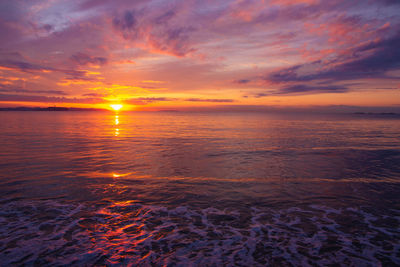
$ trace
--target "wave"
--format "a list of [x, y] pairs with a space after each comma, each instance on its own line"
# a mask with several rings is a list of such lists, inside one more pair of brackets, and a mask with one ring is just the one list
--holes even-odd
[[101, 203], [70, 203], [57, 200], [40, 200], [30, 201], [18, 199], [3, 202], [0, 212], [0, 262], [6, 266], [19, 264], [48, 266], [73, 265], [166, 265], [172, 264], [180, 266], [238, 266], [293, 265], [297, 266], [326, 265], [337, 263], [356, 266], [400, 264], [400, 210], [390, 210], [391, 214], [382, 215], [366, 208], [337, 208], [315, 205], [309, 205], [301, 208], [295, 207], [279, 210], [261, 207], [250, 207], [246, 210], [231, 208], [222, 210], [211, 207], [203, 209], [184, 206], [172, 208], [144, 205], [131, 201], [117, 202], [109, 201]]

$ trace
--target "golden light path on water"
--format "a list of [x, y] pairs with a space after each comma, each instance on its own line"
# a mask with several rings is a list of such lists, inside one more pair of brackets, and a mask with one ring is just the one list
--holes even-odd
[[116, 126], [115, 130], [115, 134], [113, 135], [118, 136], [119, 134], [119, 127], [118, 129], [119, 121], [119, 116], [117, 113], [115, 116], [115, 128]]
[[118, 111], [120, 111], [122, 109], [123, 105], [121, 104], [111, 104], [110, 107], [116, 112], [115, 119], [115, 126], [116, 126], [114, 135], [117, 136], [119, 136], [119, 130], [118, 126], [119, 124], [119, 120]]

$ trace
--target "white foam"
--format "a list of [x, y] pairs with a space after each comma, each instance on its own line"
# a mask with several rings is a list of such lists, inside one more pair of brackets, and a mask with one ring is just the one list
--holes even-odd
[[[399, 244], [400, 232], [386, 225], [379, 225], [376, 220], [388, 218], [384, 216], [379, 217], [356, 208], [341, 209], [314, 205], [304, 208], [294, 207], [282, 210], [276, 210], [259, 207], [249, 208], [246, 214], [241, 210], [219, 210], [215, 208], [195, 209], [185, 206], [169, 208], [158, 206], [149, 206], [126, 202], [115, 202], [97, 210], [89, 206], [51, 201], [14, 201], [3, 205], [0, 214], [0, 261], [5, 265], [21, 264], [56, 265], [118, 265], [167, 265], [172, 263], [184, 266], [189, 265], [244, 265], [249, 266], [291, 263], [297, 265], [326, 265], [332, 263], [351, 263], [355, 265], [381, 264], [380, 255], [395, 264], [400, 264], [399, 254], [400, 248]], [[362, 217], [362, 228], [354, 230], [343, 220]], [[400, 221], [399, 216], [393, 216], [392, 220]]]

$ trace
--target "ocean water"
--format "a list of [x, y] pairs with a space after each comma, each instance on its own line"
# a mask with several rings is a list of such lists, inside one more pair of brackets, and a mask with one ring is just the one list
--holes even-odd
[[91, 265], [224, 266], [319, 266], [337, 263], [344, 266], [400, 266], [400, 119], [394, 116], [350, 115], [305, 115], [246, 113], [204, 113], [162, 112], [147, 113], [69, 112], [0, 112], [0, 265], [77, 266]]

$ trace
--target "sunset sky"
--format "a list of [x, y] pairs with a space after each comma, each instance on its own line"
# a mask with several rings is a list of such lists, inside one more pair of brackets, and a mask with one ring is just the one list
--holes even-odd
[[124, 104], [124, 109], [141, 110], [174, 109], [193, 107], [238, 106], [315, 106], [338, 105], [365, 106], [400, 106], [400, 1], [394, 0], [351, 1], [347, 0], [271, 0], [259, 1], [199, 0], [171, 1], [85, 0], [9, 1], [1, 0], [0, 8], [0, 107], [32, 106], [107, 107], [111, 104]]

